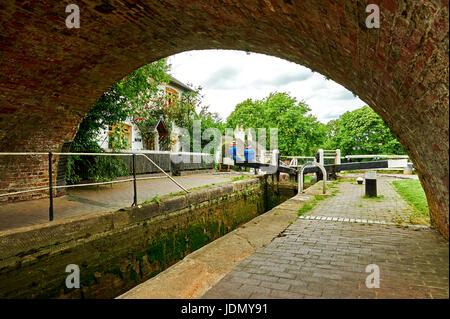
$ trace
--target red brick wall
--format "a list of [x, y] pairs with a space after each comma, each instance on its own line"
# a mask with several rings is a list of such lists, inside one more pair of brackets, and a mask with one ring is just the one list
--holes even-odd
[[[381, 0], [369, 2], [379, 4], [381, 14], [380, 29], [367, 29], [365, 25], [367, 1], [327, 0], [304, 1], [284, 0], [237, 0], [217, 1], [213, 0], [121, 1], [75, 1], [81, 9], [81, 29], [67, 29], [65, 25], [65, 2], [57, 3], [49, 0], [20, 2], [7, 0], [0, 4], [0, 151], [58, 150], [64, 142], [72, 139], [83, 116], [96, 99], [112, 84], [138, 67], [165, 56], [192, 49], [236, 49], [268, 54], [301, 64], [325, 75], [349, 89], [370, 105], [388, 124], [406, 148], [419, 170], [422, 182], [427, 194], [433, 217], [433, 223], [448, 237], [449, 188], [448, 133], [448, 1]], [[20, 179], [25, 183], [36, 184], [40, 181], [38, 163], [31, 161], [23, 163], [35, 179]], [[14, 173], [5, 173], [6, 165], [1, 164], [2, 190], [15, 182]]]

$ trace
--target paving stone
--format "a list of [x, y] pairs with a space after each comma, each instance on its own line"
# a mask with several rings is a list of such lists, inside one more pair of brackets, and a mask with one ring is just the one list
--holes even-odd
[[[259, 281], [259, 287], [269, 290], [261, 291], [251, 288], [250, 298], [266, 296], [272, 298], [434, 298], [449, 298], [449, 244], [437, 231], [428, 228], [416, 230], [387, 224], [396, 216], [408, 216], [410, 208], [393, 190], [386, 178], [379, 183], [379, 194], [385, 195], [382, 201], [362, 199], [364, 189], [347, 182], [338, 184], [340, 191], [336, 196], [323, 200], [304, 218], [298, 219], [285, 230], [285, 237], [281, 237], [257, 251], [240, 264], [237, 273], [247, 273], [250, 279]], [[380, 288], [367, 288], [365, 282], [368, 275], [365, 268], [371, 264], [378, 264], [380, 271]], [[226, 286], [231, 277], [226, 276], [207, 293], [224, 298], [233, 298], [234, 294], [230, 293], [230, 286]], [[311, 216], [323, 216], [327, 220], [317, 219], [311, 220]], [[238, 290], [246, 288], [244, 283]], [[350, 222], [360, 219], [360, 223]], [[367, 225], [375, 221], [380, 222]]]

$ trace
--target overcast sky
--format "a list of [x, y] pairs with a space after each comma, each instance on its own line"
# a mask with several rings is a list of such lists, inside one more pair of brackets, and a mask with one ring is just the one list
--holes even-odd
[[366, 104], [345, 88], [331, 80], [327, 80], [321, 74], [315, 73], [303, 66], [277, 58], [265, 55], [253, 53], [248, 54], [241, 51], [212, 50], [204, 51], [191, 51], [178, 54], [170, 57], [169, 62], [171, 69], [170, 73], [179, 80], [187, 84], [199, 85], [203, 87], [203, 103], [210, 106], [210, 110], [219, 113], [224, 120], [229, 116], [237, 104], [249, 98], [256, 99], [261, 99], [267, 96], [272, 92], [286, 92], [300, 100], [305, 101], [312, 110], [311, 113], [324, 123], [336, 118], [348, 110], [354, 110]]

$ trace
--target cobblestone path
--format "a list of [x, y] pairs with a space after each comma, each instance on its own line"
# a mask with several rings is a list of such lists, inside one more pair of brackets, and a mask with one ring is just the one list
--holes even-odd
[[[303, 218], [299, 218], [267, 246], [260, 249], [237, 266], [206, 293], [202, 298], [449, 298], [449, 243], [436, 231], [427, 227], [404, 227], [388, 224], [400, 217], [404, 220], [408, 220], [411, 209], [392, 188], [389, 178], [379, 178], [378, 194], [384, 196], [382, 200], [366, 199], [362, 198], [364, 187], [350, 182], [337, 183], [339, 191], [336, 196], [320, 201], [318, 205]], [[366, 279], [370, 274], [365, 268], [372, 264], [376, 264], [380, 272], [380, 288], [366, 288]]]

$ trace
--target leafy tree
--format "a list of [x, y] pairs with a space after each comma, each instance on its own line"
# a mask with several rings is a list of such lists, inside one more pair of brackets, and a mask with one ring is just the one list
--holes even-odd
[[248, 99], [236, 105], [235, 110], [231, 113], [227, 119], [227, 127], [234, 128], [238, 125], [241, 126], [241, 124], [245, 128], [265, 128], [267, 123], [264, 118], [264, 108], [261, 101]]
[[[98, 144], [97, 137], [100, 130], [113, 127], [112, 141], [109, 146], [115, 149], [123, 149], [128, 146], [122, 126], [116, 124], [130, 118], [138, 128], [144, 141], [152, 140], [154, 134], [152, 129], [161, 116], [167, 122], [172, 122], [192, 132], [193, 120], [197, 118], [208, 121], [217, 115], [210, 113], [207, 117], [204, 113], [199, 117], [196, 113], [196, 108], [200, 108], [201, 100], [201, 86], [190, 92], [184, 92], [179, 100], [169, 103], [166, 98], [164, 89], [160, 86], [169, 83], [170, 79], [168, 72], [170, 67], [165, 58], [141, 67], [125, 77], [110, 88], [100, 97], [88, 112], [82, 122], [71, 146], [71, 152], [103, 152]], [[124, 166], [114, 158], [108, 157], [103, 160], [98, 160], [93, 157], [84, 157], [77, 156], [68, 158], [67, 181], [74, 183], [82, 179], [93, 179], [97, 180], [102, 176], [109, 179], [126, 174]], [[171, 125], [168, 125], [169, 133], [167, 137], [167, 145], [171, 144], [170, 137]]]
[[[86, 115], [80, 125], [77, 133], [71, 145], [71, 152], [102, 152], [97, 140], [98, 133], [102, 129], [107, 129], [108, 127], [125, 120], [131, 115], [135, 105], [139, 105], [142, 101], [158, 92], [158, 85], [169, 79], [167, 72], [169, 67], [166, 62], [166, 58], [144, 66], [136, 70], [115, 84], [104, 93], [91, 108]], [[92, 180], [107, 180], [127, 174], [126, 167], [121, 158], [94, 156], [69, 156], [66, 174], [66, 180], [70, 183], [76, 183], [83, 179]], [[122, 137], [121, 126], [116, 126], [113, 135], [114, 141], [110, 144], [115, 148], [126, 148], [127, 146]]]
[[[71, 147], [71, 151], [99, 152], [101, 150], [96, 140], [99, 131], [127, 119], [137, 107], [136, 105], [143, 105], [145, 101], [157, 94], [159, 85], [170, 80], [167, 72], [169, 67], [165, 58], [153, 63], [144, 66], [136, 70], [115, 84], [104, 93], [102, 95], [91, 108], [84, 118], [72, 143]], [[118, 145], [127, 146], [122, 143], [115, 143]], [[119, 126], [116, 130], [120, 130]]]
[[269, 96], [261, 100], [254, 101], [249, 99], [237, 105], [235, 109], [227, 119], [227, 127], [235, 128], [237, 125], [255, 129], [256, 134], [258, 128], [265, 128], [267, 136], [266, 147], [269, 147], [270, 143], [269, 128], [278, 128], [278, 148], [281, 155], [314, 155], [319, 145], [323, 144], [325, 140], [325, 126], [316, 119], [313, 115], [309, 114], [310, 109], [305, 102], [298, 102], [295, 98], [286, 93], [271, 93]]
[[[204, 132], [204, 131], [210, 128], [214, 128], [218, 129], [221, 133], [221, 135], [223, 135], [225, 130], [225, 125], [222, 120], [221, 116], [216, 112], [212, 112], [209, 110], [209, 106], [202, 105], [197, 113], [197, 119], [201, 121], [201, 129], [202, 137]], [[212, 136], [209, 140], [203, 140], [202, 138], [202, 148], [212, 140]]]
[[405, 154], [404, 149], [390, 130], [384, 121], [368, 106], [363, 107], [353, 111], [349, 111], [340, 116], [340, 118], [329, 122], [327, 125], [327, 138], [326, 147], [334, 149], [339, 147], [344, 155], [373, 154]]

